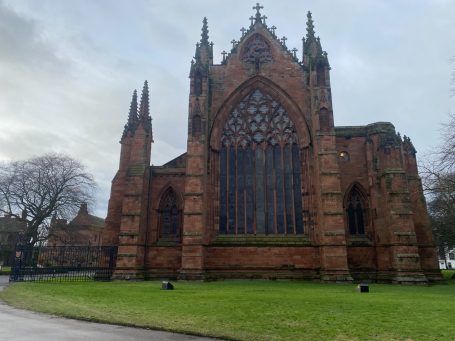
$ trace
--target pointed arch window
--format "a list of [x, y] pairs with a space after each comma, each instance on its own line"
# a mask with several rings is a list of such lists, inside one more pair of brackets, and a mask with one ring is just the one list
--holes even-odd
[[350, 235], [364, 235], [367, 221], [366, 216], [366, 204], [365, 197], [359, 188], [355, 184], [350, 191], [346, 201], [346, 219], [348, 230]]
[[170, 186], [161, 197], [158, 213], [159, 213], [159, 237], [165, 239], [172, 239], [179, 240], [181, 235], [182, 213], [181, 206], [176, 193]]
[[220, 202], [219, 233], [224, 234], [304, 234], [301, 183], [301, 159], [295, 127], [287, 112], [278, 100], [260, 90], [256, 89], [246, 96], [231, 112], [225, 123], [221, 139], [220, 160]]

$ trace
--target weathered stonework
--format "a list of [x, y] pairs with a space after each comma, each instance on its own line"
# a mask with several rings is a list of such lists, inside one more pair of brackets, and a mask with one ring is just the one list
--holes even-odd
[[[313, 22], [309, 12], [301, 62], [297, 57], [295, 49], [291, 52], [262, 21], [260, 14], [253, 18], [251, 25], [220, 64], [213, 64], [213, 47], [209, 42], [206, 19], [190, 71], [190, 83], [187, 152], [162, 166], [150, 166], [151, 145], [153, 141], [148, 106], [148, 88], [144, 87], [139, 113], [134, 95], [127, 124], [121, 142], [120, 167], [113, 181], [103, 242], [120, 246], [114, 278], [133, 279], [154, 278], [208, 279], [231, 278], [303, 278], [339, 282], [365, 279], [401, 283], [424, 283], [440, 279], [436, 255], [415, 157], [415, 150], [409, 138], [402, 140], [391, 123], [381, 122], [364, 126], [334, 127], [328, 58], [314, 34]], [[281, 118], [292, 130], [292, 168], [279, 151], [267, 154], [267, 150], [276, 145], [288, 154], [286, 142], [269, 141], [255, 135], [240, 135], [245, 139], [226, 156], [223, 137], [230, 133], [230, 146], [236, 143], [236, 118], [244, 131], [261, 131], [261, 125], [274, 124], [276, 130], [285, 125], [271, 121], [277, 112], [269, 112], [270, 118], [260, 116], [269, 108], [258, 104], [254, 109], [242, 107], [252, 95], [258, 100], [266, 99], [271, 107], [283, 109]], [[253, 175], [240, 171], [250, 163], [236, 155], [238, 148], [250, 148], [254, 151], [262, 148], [254, 162]], [[269, 226], [267, 230], [260, 215], [262, 195], [267, 198], [265, 212]], [[264, 175], [261, 169], [269, 170], [270, 162], [276, 162], [271, 172]], [[256, 202], [254, 214], [249, 215], [248, 207]], [[278, 182], [281, 169], [286, 180]], [[299, 219], [304, 223], [301, 231], [296, 224]], [[222, 166], [226, 157], [232, 164]], [[227, 219], [223, 214], [225, 209], [229, 211]], [[245, 114], [233, 113], [236, 108]], [[280, 225], [283, 218], [287, 228]]]

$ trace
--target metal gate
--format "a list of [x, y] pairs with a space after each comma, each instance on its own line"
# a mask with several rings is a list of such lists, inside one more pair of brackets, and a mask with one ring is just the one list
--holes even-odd
[[114, 269], [117, 253], [117, 246], [39, 246], [17, 245], [15, 252], [14, 263], [11, 269], [10, 281], [77, 281], [100, 280], [110, 280]]

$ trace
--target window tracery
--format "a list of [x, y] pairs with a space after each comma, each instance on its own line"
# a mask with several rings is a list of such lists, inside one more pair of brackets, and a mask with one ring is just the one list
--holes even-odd
[[219, 227], [220, 233], [235, 234], [302, 234], [304, 229], [303, 222], [301, 184], [301, 168], [300, 153], [295, 125], [280, 102], [257, 88], [244, 98], [231, 112], [225, 123], [221, 139], [220, 162], [220, 214]]
[[365, 205], [363, 200], [361, 194], [355, 185], [351, 190], [346, 205], [346, 211], [348, 230], [350, 235], [365, 235], [365, 226], [366, 222], [365, 215]]

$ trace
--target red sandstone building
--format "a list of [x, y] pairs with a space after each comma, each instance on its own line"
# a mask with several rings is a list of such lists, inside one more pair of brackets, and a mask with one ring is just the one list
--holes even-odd
[[334, 127], [329, 62], [314, 31], [313, 21], [309, 12], [301, 61], [294, 50], [288, 50], [284, 39], [277, 39], [274, 26], [267, 26], [257, 7], [248, 30], [242, 28], [242, 35], [220, 64], [213, 64], [213, 44], [209, 42], [206, 18], [191, 66], [189, 104], [187, 152], [161, 166], [150, 166], [153, 139], [149, 103], [148, 87], [145, 83], [139, 108], [135, 91], [121, 142], [120, 167], [113, 181], [103, 242], [119, 246], [114, 278], [171, 278], [194, 279], [243, 278], [308, 278], [326, 281], [349, 281], [357, 279], [397, 282], [426, 282], [439, 279], [438, 263], [416, 163], [416, 152], [409, 138], [401, 138], [391, 123], [375, 123], [364, 126]]
[[48, 246], [99, 246], [101, 242], [104, 225], [104, 219], [95, 216], [88, 213], [88, 208], [86, 203], [83, 203], [80, 208], [75, 218], [68, 223], [65, 219], [53, 219], [51, 225], [49, 236], [47, 243]]

